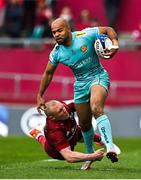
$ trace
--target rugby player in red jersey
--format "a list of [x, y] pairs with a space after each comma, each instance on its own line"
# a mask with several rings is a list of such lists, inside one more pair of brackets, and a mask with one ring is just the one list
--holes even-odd
[[[67, 104], [63, 102], [61, 102], [54, 100], [52, 100], [45, 103], [46, 107], [44, 111], [47, 116], [46, 120], [46, 124], [44, 129], [44, 133], [42, 132], [38, 129], [33, 129], [30, 131], [30, 135], [37, 139], [40, 144], [42, 144], [43, 147], [47, 154], [54, 159], [65, 160], [69, 162], [75, 162], [86, 161], [82, 167], [81, 169], [85, 170], [90, 168], [91, 164], [90, 162], [92, 162], [97, 160], [101, 161], [104, 155], [104, 150], [102, 149], [95, 151], [95, 153], [87, 154], [75, 151], [74, 152], [74, 148], [77, 143], [78, 142], [82, 142], [82, 136], [80, 127], [78, 126], [74, 117], [75, 108], [74, 107], [74, 103]], [[95, 133], [94, 140], [97, 144], [102, 145], [101, 139], [100, 135], [96, 134]]]

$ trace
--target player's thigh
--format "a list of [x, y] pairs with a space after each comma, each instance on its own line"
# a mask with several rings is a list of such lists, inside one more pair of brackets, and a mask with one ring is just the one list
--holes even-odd
[[103, 107], [105, 103], [105, 101], [107, 97], [110, 83], [109, 78], [109, 77], [108, 73], [104, 70], [102, 71], [96, 76], [95, 77], [94, 81], [92, 82], [91, 89], [90, 88], [91, 94], [90, 99], [91, 107], [93, 106], [91, 105], [100, 106], [98, 107]]
[[106, 88], [100, 85], [93, 85], [91, 88], [90, 104], [91, 107], [96, 106], [104, 107], [105, 101], [107, 97], [108, 93], [106, 89], [104, 89]]

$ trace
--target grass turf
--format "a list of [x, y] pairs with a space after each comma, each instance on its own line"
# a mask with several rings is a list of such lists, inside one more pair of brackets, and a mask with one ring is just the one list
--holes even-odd
[[[101, 162], [97, 162], [93, 163], [91, 170], [85, 171], [80, 170], [82, 163], [75, 163], [71, 164], [64, 161], [47, 161], [50, 159], [42, 149], [38, 142], [33, 139], [26, 137], [10, 137], [6, 138], [0, 138], [0, 178], [3, 179], [62, 179], [141, 179], [141, 138], [116, 138], [115, 140], [116, 144], [120, 147], [122, 152], [118, 163], [112, 163], [105, 157]], [[78, 144], [75, 150], [84, 151], [84, 144]]]

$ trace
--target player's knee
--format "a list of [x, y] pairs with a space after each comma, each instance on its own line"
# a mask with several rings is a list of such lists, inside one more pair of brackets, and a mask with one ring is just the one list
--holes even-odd
[[103, 109], [100, 105], [96, 104], [93, 104], [91, 108], [92, 112], [92, 113], [94, 116], [96, 118], [102, 115], [103, 113], [104, 115]]
[[84, 122], [86, 123], [82, 122], [79, 122], [79, 124], [81, 128], [82, 131], [88, 131], [91, 127], [91, 122]]

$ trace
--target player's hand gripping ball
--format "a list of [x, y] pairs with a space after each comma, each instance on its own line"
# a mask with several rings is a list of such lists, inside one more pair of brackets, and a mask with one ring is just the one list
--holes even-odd
[[94, 44], [94, 46], [96, 53], [97, 54], [99, 58], [102, 58], [107, 59], [111, 57], [109, 56], [104, 55], [109, 52], [111, 52], [109, 51], [113, 48], [117, 49], [119, 47], [114, 45], [113, 46], [112, 42], [108, 36], [104, 34], [100, 34], [97, 38]]

